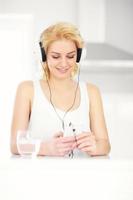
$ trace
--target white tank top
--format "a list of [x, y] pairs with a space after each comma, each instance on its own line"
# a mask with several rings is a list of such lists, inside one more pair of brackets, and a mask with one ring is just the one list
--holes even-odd
[[[62, 130], [62, 125], [61, 120], [60, 120], [55, 112], [53, 107], [46, 97], [41, 87], [40, 82], [39, 80], [35, 80], [34, 82], [33, 80], [34, 93], [34, 97], [33, 102], [30, 119], [28, 128], [30, 132], [32, 138], [38, 139], [47, 140], [54, 136], [54, 134], [60, 131], [64, 132], [64, 136], [68, 136], [73, 135], [72, 128], [72, 127], [76, 130], [75, 133], [78, 134], [82, 132], [83, 131], [90, 131], [89, 107], [89, 98], [86, 83], [82, 82], [79, 83], [80, 93], [80, 103], [79, 107], [67, 113], [64, 119], [65, 131]], [[62, 119], [64, 115], [64, 111], [60, 110], [61, 109], [56, 108], [56, 110]], [[71, 122], [72, 126], [69, 126]]]

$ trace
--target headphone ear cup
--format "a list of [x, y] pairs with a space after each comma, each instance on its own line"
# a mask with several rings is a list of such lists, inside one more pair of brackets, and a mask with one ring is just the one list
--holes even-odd
[[82, 48], [77, 48], [77, 58], [76, 62], [79, 63], [81, 58], [82, 50]]
[[42, 58], [42, 62], [45, 62], [46, 60], [46, 54], [44, 49], [42, 45], [42, 42], [39, 42], [41, 53]]

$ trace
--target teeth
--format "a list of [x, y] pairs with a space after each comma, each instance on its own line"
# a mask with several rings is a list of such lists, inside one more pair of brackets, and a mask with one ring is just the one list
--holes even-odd
[[69, 69], [57, 69], [61, 72], [65, 72]]

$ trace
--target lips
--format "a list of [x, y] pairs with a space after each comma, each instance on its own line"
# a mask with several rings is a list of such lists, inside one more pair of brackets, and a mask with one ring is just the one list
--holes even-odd
[[61, 73], [66, 73], [69, 69], [70, 68], [55, 68]]

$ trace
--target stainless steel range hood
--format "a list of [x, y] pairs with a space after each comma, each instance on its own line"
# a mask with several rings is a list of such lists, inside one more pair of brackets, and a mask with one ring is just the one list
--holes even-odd
[[129, 70], [133, 71], [133, 54], [127, 52], [123, 50], [106, 43], [86, 43], [86, 48], [85, 46], [86, 54], [85, 58], [81, 61], [81, 65], [85, 67], [81, 68], [86, 71], [87, 69], [87, 71], [94, 70], [92, 71], [103, 70], [121, 70], [119, 69], [126, 71], [124, 70]]

